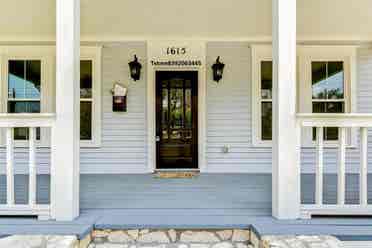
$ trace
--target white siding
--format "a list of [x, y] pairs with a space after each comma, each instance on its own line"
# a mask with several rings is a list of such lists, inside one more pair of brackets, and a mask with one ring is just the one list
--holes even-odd
[[[248, 43], [240, 42], [215, 42], [208, 43], [207, 50], [207, 138], [207, 168], [208, 172], [271, 172], [271, 148], [256, 148], [252, 146], [251, 117], [251, 51]], [[221, 61], [226, 64], [223, 78], [218, 84], [212, 80], [210, 67], [215, 61], [217, 56], [221, 56]], [[227, 144], [230, 148], [230, 153], [223, 153], [222, 149]]]
[[[88, 148], [82, 149], [81, 156], [81, 173], [105, 173], [109, 174], [122, 173], [140, 173], [145, 171], [147, 154], [146, 149], [146, 106], [146, 42], [132, 42], [130, 43], [104, 44], [102, 52], [102, 144], [101, 148]], [[111, 88], [115, 82], [120, 82], [128, 87], [127, 105], [127, 113], [116, 113], [112, 111], [112, 101]], [[130, 79], [128, 63], [133, 59], [134, 54], [136, 53], [143, 67], [140, 80], [135, 82]]]
[[[102, 50], [102, 146], [98, 148], [81, 148], [81, 173], [94, 173], [118, 174], [123, 173], [142, 173], [146, 171], [147, 149], [146, 104], [146, 42], [125, 42], [121, 43], [105, 43]], [[207, 49], [207, 147], [206, 153], [207, 161], [207, 172], [214, 172], [271, 173], [271, 148], [254, 147], [252, 143], [251, 122], [251, 54], [248, 42], [208, 42]], [[357, 103], [359, 112], [372, 112], [372, 50], [361, 49], [358, 56], [358, 96]], [[128, 85], [128, 113], [113, 113], [110, 89], [115, 81]], [[143, 66], [141, 81], [135, 82], [130, 81], [128, 70], [128, 63], [136, 52]], [[218, 55], [226, 65], [223, 79], [218, 84], [212, 80], [210, 67]], [[15, 157], [16, 161], [15, 173], [27, 173], [28, 149], [17, 149]], [[302, 164], [303, 172], [314, 172], [315, 156], [314, 149], [303, 149], [302, 158]], [[359, 148], [348, 149], [346, 164], [347, 171], [357, 172], [359, 164]], [[49, 149], [41, 149], [37, 157], [39, 173], [47, 173], [49, 169]], [[337, 150], [325, 150], [325, 164], [326, 172], [335, 172]], [[0, 173], [5, 173], [5, 156], [4, 149], [0, 148]], [[224, 145], [230, 145], [230, 152], [225, 154], [221, 151]], [[369, 149], [372, 150], [372, 130], [369, 130]], [[369, 169], [372, 170], [372, 152], [370, 152], [369, 159]]]

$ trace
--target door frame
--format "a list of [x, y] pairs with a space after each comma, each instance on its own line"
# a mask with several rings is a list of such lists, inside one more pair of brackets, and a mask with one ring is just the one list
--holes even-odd
[[[200, 172], [206, 172], [206, 95], [206, 64], [205, 51], [206, 49], [205, 42], [197, 42], [196, 46], [200, 46], [204, 54], [200, 54], [199, 58], [202, 62], [202, 66], [184, 66], [180, 67], [176, 66], [153, 66], [151, 63], [151, 56], [149, 56], [147, 63], [147, 117], [147, 173], [154, 173], [156, 170], [156, 85], [155, 78], [156, 71], [198, 71], [198, 167]], [[148, 44], [148, 54], [151, 54], [151, 49], [156, 49]]]
[[[193, 119], [192, 122], [193, 127], [196, 126], [196, 130], [192, 130], [193, 136], [193, 153], [192, 151], [193, 162], [196, 163], [196, 168], [174, 168], [170, 169], [160, 168], [159, 167], [160, 158], [159, 160], [160, 152], [160, 144], [156, 141], [156, 159], [155, 170], [158, 171], [199, 171], [198, 154], [198, 100], [198, 96], [196, 93], [196, 103], [192, 96], [192, 116], [196, 116], [196, 120]], [[197, 94], [198, 86], [198, 82], [199, 74], [198, 70], [173, 70], [169, 71], [161, 70], [155, 70], [155, 76], [156, 98], [156, 110], [155, 114], [156, 124], [156, 132], [159, 124], [159, 117], [161, 120], [161, 113], [158, 112], [158, 100], [162, 104], [161, 100], [162, 98], [162, 91], [159, 92], [158, 84], [162, 84], [162, 82], [156, 82], [157, 78], [158, 78], [156, 74], [162, 72], [174, 72], [178, 73], [183, 72], [189, 72], [196, 73], [196, 81], [193, 81], [192, 84], [197, 84], [191, 87], [195, 89]], [[157, 94], [160, 93], [160, 96]], [[158, 133], [157, 134], [158, 137]]]

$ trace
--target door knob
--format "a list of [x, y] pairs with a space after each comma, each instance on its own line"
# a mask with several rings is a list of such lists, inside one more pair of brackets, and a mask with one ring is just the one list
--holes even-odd
[[156, 136], [156, 142], [159, 142], [160, 140], [160, 136]]

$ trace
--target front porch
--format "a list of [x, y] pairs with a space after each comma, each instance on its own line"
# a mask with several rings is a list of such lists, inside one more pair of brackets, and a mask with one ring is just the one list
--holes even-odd
[[[98, 0], [66, 0], [49, 1], [33, 0], [55, 12], [55, 30], [39, 24], [48, 23], [45, 15], [36, 22], [13, 20], [15, 30], [0, 29], [6, 34], [0, 38], [0, 237], [15, 234], [71, 234], [83, 239], [94, 229], [134, 229], [139, 228], [218, 229], [233, 228], [250, 229], [257, 235], [332, 235], [347, 241], [372, 240], [372, 177], [371, 173], [372, 125], [372, 64], [370, 2], [365, 0], [357, 5], [345, 0], [287, 0], [237, 0], [234, 5], [227, 1], [191, 1], [180, 3], [174, 1], [148, 2], [123, 1], [108, 4]], [[160, 169], [185, 169], [198, 173], [193, 178], [161, 179], [154, 174]], [[21, 11], [18, 6], [28, 6], [29, 1], [15, 0], [4, 5], [9, 13]], [[129, 63], [140, 62], [135, 77]], [[221, 60], [225, 70], [214, 71], [213, 67]], [[183, 19], [177, 12], [188, 9]], [[120, 90], [118, 96], [112, 91], [117, 85]], [[160, 15], [148, 15], [155, 8]]]
[[[372, 240], [372, 226], [370, 218], [313, 218], [309, 220], [277, 220], [271, 216], [271, 176], [267, 174], [202, 174], [190, 179], [162, 179], [156, 178], [152, 175], [81, 175], [80, 216], [73, 221], [65, 221], [59, 222], [20, 217], [16, 218], [0, 217], [0, 236], [23, 234], [77, 235], [82, 241], [92, 230], [110, 229], [114, 230], [133, 229], [166, 229], [170, 228], [179, 229], [252, 229], [258, 237], [266, 235], [332, 235], [344, 241], [353, 241]], [[347, 179], [348, 183], [346, 198], [348, 204], [358, 202], [358, 187], [355, 179], [356, 175], [349, 175]], [[334, 186], [336, 175], [326, 175], [325, 202], [330, 203], [335, 203], [337, 192]], [[21, 182], [27, 182], [27, 178], [16, 178], [16, 201], [23, 203], [27, 197], [27, 190]], [[48, 176], [39, 179], [41, 183], [38, 192], [38, 199], [49, 202], [45, 181], [49, 181]], [[315, 189], [315, 176], [310, 174], [302, 175], [303, 189], [311, 189]], [[303, 203], [313, 203], [315, 194], [311, 191], [303, 193]], [[2, 202], [4, 202], [4, 189], [0, 194]], [[3, 177], [0, 185], [4, 187], [5, 181]]]

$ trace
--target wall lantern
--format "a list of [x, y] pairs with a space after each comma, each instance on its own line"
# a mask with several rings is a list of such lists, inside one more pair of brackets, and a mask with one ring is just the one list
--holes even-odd
[[213, 75], [213, 80], [217, 82], [219, 82], [222, 78], [223, 74], [223, 70], [225, 66], [225, 64], [220, 62], [220, 56], [218, 56], [215, 63], [212, 65]]
[[138, 59], [136, 55], [134, 55], [134, 60], [130, 62], [129, 63], [130, 72], [131, 78], [135, 81], [139, 80], [140, 79], [140, 75], [142, 66], [138, 61]]

